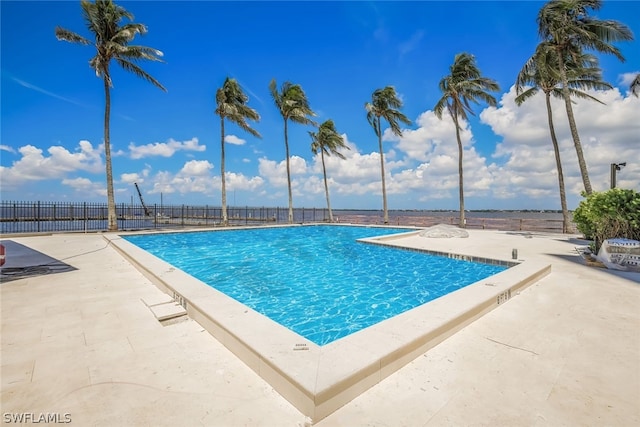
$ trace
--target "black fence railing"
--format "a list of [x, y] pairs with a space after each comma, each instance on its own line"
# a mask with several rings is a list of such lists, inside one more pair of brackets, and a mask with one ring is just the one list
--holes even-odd
[[[6, 234], [106, 231], [108, 213], [106, 203], [89, 203], [9, 201], [0, 201], [0, 233]], [[222, 212], [220, 206], [160, 205], [140, 205], [119, 203], [116, 207], [119, 230], [166, 229], [192, 227], [216, 227], [222, 224]], [[507, 214], [478, 212], [472, 212], [467, 216], [466, 227], [512, 231], [542, 231], [562, 233], [563, 225], [561, 214], [542, 214], [518, 217], [518, 213], [511, 212]], [[288, 207], [228, 207], [227, 214], [231, 226], [282, 224], [288, 223]], [[426, 227], [440, 223], [456, 225], [458, 221], [457, 212], [415, 211], [390, 211], [389, 225]], [[383, 225], [382, 212], [369, 210], [338, 210], [333, 211], [334, 221], [340, 223]], [[293, 223], [329, 222], [328, 210], [323, 208], [295, 208]], [[570, 231], [575, 232], [575, 224], [569, 224]]]
[[[107, 230], [108, 211], [106, 203], [76, 203], [56, 202], [0, 201], [0, 230], [4, 234], [85, 231], [96, 231]], [[222, 211], [220, 207], [204, 206], [172, 205], [166, 206], [148, 205], [116, 204], [116, 212], [119, 230], [127, 230], [192, 227], [197, 226], [211, 227], [220, 225], [222, 221]], [[288, 223], [288, 208], [246, 207], [228, 207], [227, 214], [230, 225], [249, 225], [283, 223]], [[328, 221], [328, 213], [326, 209], [310, 208], [295, 208], [294, 213], [294, 222], [299, 223]]]

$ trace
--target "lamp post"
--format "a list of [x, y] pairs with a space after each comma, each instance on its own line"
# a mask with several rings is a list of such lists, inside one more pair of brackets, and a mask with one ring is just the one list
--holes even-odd
[[617, 164], [615, 163], [611, 163], [611, 172], [610, 170], [611, 178], [611, 189], [615, 188], [616, 186], [616, 173], [621, 170], [621, 168], [626, 166], [626, 162], [625, 162]]

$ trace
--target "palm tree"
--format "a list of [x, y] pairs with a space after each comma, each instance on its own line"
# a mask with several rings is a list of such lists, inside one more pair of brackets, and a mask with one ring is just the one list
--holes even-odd
[[459, 196], [460, 211], [459, 216], [459, 227], [465, 227], [463, 175], [463, 148], [461, 140], [459, 119], [468, 120], [468, 114], [474, 115], [469, 102], [479, 103], [481, 100], [491, 106], [497, 106], [496, 99], [486, 91], [499, 91], [499, 84], [493, 80], [482, 76], [480, 71], [477, 67], [473, 55], [464, 52], [456, 55], [453, 63], [450, 67], [450, 74], [440, 80], [439, 87], [443, 95], [434, 107], [434, 113], [441, 120], [445, 107], [452, 118], [455, 126], [458, 146]]
[[624, 62], [624, 58], [619, 50], [610, 43], [614, 42], [633, 39], [632, 33], [625, 25], [613, 20], [600, 20], [589, 16], [589, 10], [599, 10], [602, 5], [602, 0], [551, 0], [541, 8], [537, 18], [539, 33], [543, 41], [548, 41], [555, 47], [566, 110], [586, 194], [592, 194], [592, 189], [584, 156], [573, 112], [567, 73], [567, 61], [572, 61], [571, 57], [586, 49], [614, 55]]
[[331, 208], [326, 170], [325, 161], [325, 155], [328, 156], [334, 155], [344, 160], [345, 156], [338, 150], [342, 148], [351, 149], [345, 145], [344, 138], [338, 134], [333, 121], [329, 119], [320, 125], [317, 132], [309, 132], [312, 140], [311, 149], [314, 154], [318, 154], [320, 151], [322, 164], [324, 180], [325, 191], [329, 217], [329, 222], [333, 222], [333, 217]]
[[[149, 47], [129, 44], [137, 34], [144, 34], [148, 31], [144, 25], [132, 22], [121, 25], [123, 19], [133, 20], [133, 15], [122, 7], [117, 5], [112, 0], [95, 0], [94, 4], [86, 0], [81, 0], [81, 6], [85, 22], [95, 39], [96, 54], [89, 62], [90, 67], [95, 70], [97, 76], [102, 78], [104, 84], [105, 98], [104, 131], [104, 142], [106, 170], [108, 208], [108, 231], [114, 231], [118, 229], [113, 184], [112, 163], [110, 147], [110, 89], [112, 85], [110, 70], [110, 63], [113, 59], [124, 69], [148, 81], [164, 91], [167, 91], [160, 83], [142, 69], [136, 62], [143, 60], [161, 61], [162, 52]], [[60, 40], [87, 45], [92, 44], [90, 40], [78, 34], [58, 26], [55, 30], [56, 38]]]
[[224, 122], [225, 118], [231, 122], [236, 124], [242, 129], [257, 137], [261, 138], [261, 135], [247, 123], [247, 119], [255, 121], [259, 121], [260, 117], [257, 111], [247, 106], [248, 98], [236, 80], [232, 78], [227, 77], [222, 86], [216, 91], [216, 106], [215, 113], [220, 117], [221, 135], [221, 160], [220, 167], [221, 171], [222, 221], [223, 225], [228, 225], [228, 221], [226, 197], [225, 168], [225, 133]]
[[317, 126], [315, 122], [308, 117], [317, 115], [311, 109], [305, 93], [300, 85], [289, 82], [288, 81], [283, 83], [279, 92], [278, 91], [276, 81], [274, 78], [270, 83], [269, 88], [273, 99], [284, 121], [284, 134], [286, 157], [286, 167], [287, 171], [289, 208], [288, 215], [288, 223], [293, 223], [293, 207], [291, 181], [289, 148], [288, 139], [288, 121], [290, 120], [295, 123]]
[[632, 82], [630, 86], [630, 89], [633, 94], [637, 97], [639, 96], [638, 93], [639, 91], [640, 93], [640, 73], [638, 73]]
[[367, 119], [378, 138], [380, 156], [383, 205], [383, 220], [385, 224], [389, 224], [385, 179], [384, 155], [382, 143], [382, 137], [381, 120], [385, 119], [389, 125], [393, 133], [398, 136], [403, 136], [398, 121], [410, 126], [411, 122], [403, 113], [399, 111], [403, 104], [401, 100], [398, 96], [393, 86], [387, 86], [384, 88], [375, 90], [372, 95], [372, 101], [365, 103], [365, 109], [367, 112]]
[[[515, 99], [515, 103], [519, 106], [527, 100], [534, 96], [540, 91], [544, 92], [550, 134], [555, 156], [563, 218], [563, 233], [567, 233], [570, 222], [569, 212], [567, 207], [565, 186], [559, 147], [554, 127], [551, 103], [551, 96], [562, 99], [563, 91], [559, 86], [561, 82], [558, 67], [557, 52], [554, 47], [547, 42], [542, 42], [538, 46], [534, 54], [525, 64], [517, 77], [516, 84], [516, 91], [518, 95]], [[591, 99], [603, 103], [594, 97], [579, 89], [610, 89], [611, 85], [601, 80], [601, 71], [597, 65], [597, 60], [593, 55], [583, 54], [577, 57], [580, 63], [573, 63], [567, 70], [567, 74], [569, 86], [569, 91], [573, 97]]]

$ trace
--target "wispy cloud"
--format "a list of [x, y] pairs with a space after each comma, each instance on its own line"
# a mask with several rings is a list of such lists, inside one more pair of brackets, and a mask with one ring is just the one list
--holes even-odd
[[630, 72], [622, 74], [618, 76], [618, 83], [624, 86], [629, 87], [638, 74], [640, 74], [640, 71], [633, 71], [635, 72]]
[[121, 114], [115, 114], [119, 117], [124, 120], [129, 121], [136, 121], [135, 119], [129, 116]]
[[264, 101], [257, 95], [247, 86], [243, 84], [243, 83], [239, 81], [240, 84], [242, 88], [251, 95], [252, 98], [257, 100], [260, 104], [264, 105]]
[[373, 34], [373, 38], [378, 41], [384, 43], [388, 42], [389, 40], [389, 31], [381, 24], [374, 30]]
[[0, 151], [7, 151], [12, 153], [16, 153], [16, 151], [13, 147], [6, 145], [0, 145]]
[[399, 49], [400, 55], [404, 55], [416, 49], [424, 35], [424, 30], [419, 30], [414, 32], [411, 37], [407, 40], [399, 44]]
[[64, 97], [55, 93], [51, 92], [32, 84], [18, 78], [12, 77], [15, 82], [24, 87], [44, 94], [52, 97], [58, 99], [80, 106], [87, 107], [79, 102], [69, 98]]

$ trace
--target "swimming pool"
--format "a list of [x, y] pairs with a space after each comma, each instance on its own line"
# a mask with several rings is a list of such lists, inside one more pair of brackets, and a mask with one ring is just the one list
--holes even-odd
[[315, 343], [325, 345], [502, 271], [508, 267], [443, 257], [419, 252], [362, 243], [357, 239], [414, 231], [406, 228], [392, 228], [317, 225], [313, 226], [278, 227], [149, 235], [128, 235], [123, 238]]
[[[159, 289], [169, 296], [170, 301], [140, 300], [162, 324], [155, 308], [173, 309], [182, 306], [190, 319], [201, 326], [300, 411], [317, 422], [472, 322], [514, 298], [523, 290], [552, 271], [549, 263], [524, 259], [513, 263], [510, 250], [502, 255], [492, 250], [494, 258], [486, 258], [485, 246], [491, 244], [482, 230], [470, 230], [468, 239], [434, 239], [422, 237], [417, 231], [362, 239], [362, 242], [454, 258], [508, 266], [506, 270], [322, 346], [318, 345], [181, 270], [129, 241], [125, 238], [141, 232], [105, 233], [105, 239]], [[224, 235], [231, 229], [212, 229]], [[168, 234], [166, 230], [147, 235]], [[185, 230], [197, 233], [203, 230]]]

